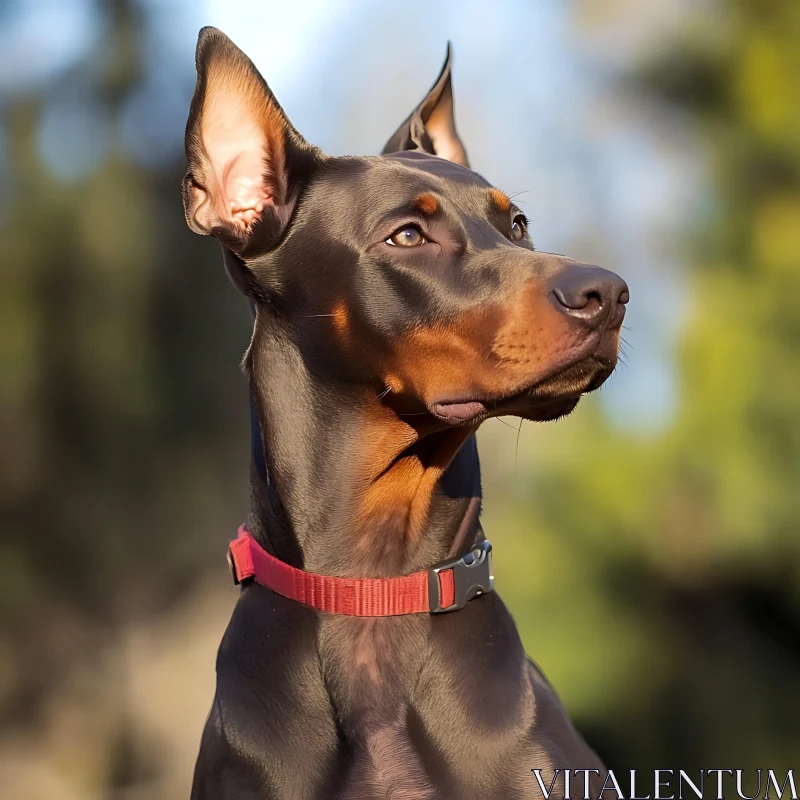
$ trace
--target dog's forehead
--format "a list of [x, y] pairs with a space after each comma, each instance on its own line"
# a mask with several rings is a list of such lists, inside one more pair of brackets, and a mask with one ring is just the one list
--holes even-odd
[[462, 184], [470, 184], [482, 187], [491, 186], [482, 177], [468, 168], [440, 157], [417, 151], [404, 151], [382, 156], [380, 160], [392, 163], [399, 163], [418, 171], [423, 172], [450, 181]]
[[[338, 207], [350, 217], [355, 209], [362, 215], [371, 217], [408, 204], [422, 195], [431, 193], [435, 196], [448, 197], [463, 211], [470, 209], [483, 211], [494, 189], [484, 178], [469, 169], [436, 156], [411, 151], [379, 156], [333, 158], [328, 161], [312, 194], [314, 203], [322, 203], [329, 208]], [[349, 196], [346, 203], [330, 204], [331, 199], [341, 197], [343, 192]]]

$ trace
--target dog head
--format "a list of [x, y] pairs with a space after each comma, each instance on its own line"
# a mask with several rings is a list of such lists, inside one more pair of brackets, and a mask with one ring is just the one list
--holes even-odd
[[512, 414], [535, 420], [553, 419], [572, 410], [582, 394], [598, 388], [614, 370], [628, 288], [614, 273], [534, 249], [524, 214], [505, 193], [471, 170], [454, 122], [450, 54], [433, 88], [388, 142], [380, 157], [329, 157], [305, 141], [291, 124], [253, 63], [220, 31], [205, 27], [196, 48], [198, 79], [185, 135], [189, 167], [182, 185], [186, 217], [193, 231], [214, 236], [222, 243], [230, 276], [256, 305], [256, 329], [248, 358], [255, 367], [268, 335], [283, 337], [299, 355], [303, 368], [329, 386], [360, 390], [422, 431], [475, 426], [491, 415]]

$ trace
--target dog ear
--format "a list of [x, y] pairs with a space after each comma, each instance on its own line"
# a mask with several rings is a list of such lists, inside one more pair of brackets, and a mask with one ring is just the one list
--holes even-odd
[[200, 31], [196, 53], [197, 80], [186, 129], [185, 141], [188, 169], [183, 181], [183, 198], [187, 222], [194, 232], [213, 235], [235, 254], [243, 258], [268, 250], [278, 242], [288, 222], [299, 194], [321, 154], [307, 143], [292, 126], [268, 86], [251, 61], [224, 33], [207, 26]]
[[438, 78], [425, 98], [389, 140], [383, 149], [382, 154], [411, 150], [418, 150], [439, 156], [453, 162], [469, 167], [466, 151], [456, 131], [454, 112], [454, 102], [451, 76], [452, 48], [448, 42], [445, 62]]

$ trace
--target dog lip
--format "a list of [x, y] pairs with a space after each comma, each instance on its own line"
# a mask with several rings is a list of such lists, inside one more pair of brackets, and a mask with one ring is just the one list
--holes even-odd
[[441, 422], [454, 426], [480, 422], [489, 417], [510, 414], [534, 421], [548, 421], [566, 415], [574, 409], [583, 395], [600, 387], [613, 371], [613, 364], [609, 364], [608, 368], [602, 369], [587, 383], [551, 395], [547, 385], [560, 375], [569, 374], [570, 370], [588, 359], [600, 362], [594, 346], [569, 364], [528, 386], [500, 397], [478, 399], [436, 400], [428, 405], [429, 413]]
[[472, 421], [486, 412], [486, 407], [482, 402], [476, 401], [447, 401], [432, 403], [431, 410], [434, 416], [447, 423], [453, 425], [457, 425]]
[[513, 413], [526, 411], [531, 414], [530, 418], [542, 421], [556, 418], [568, 413], [576, 406], [581, 395], [550, 398], [530, 398], [528, 390], [503, 399], [485, 403], [478, 400], [438, 402], [432, 404], [430, 410], [434, 417], [451, 426], [465, 425], [479, 420], [489, 415], [502, 415], [506, 410]]
[[529, 420], [544, 422], [554, 420], [567, 415], [576, 407], [582, 395], [568, 396], [560, 398], [555, 398], [544, 400], [539, 400], [527, 408], [522, 408], [520, 415]]
[[513, 395], [495, 403], [490, 408], [490, 414], [501, 416], [507, 413], [537, 421], [548, 421], [564, 415], [572, 411], [578, 403], [581, 397], [581, 393], [550, 397], [532, 397], [529, 390]]

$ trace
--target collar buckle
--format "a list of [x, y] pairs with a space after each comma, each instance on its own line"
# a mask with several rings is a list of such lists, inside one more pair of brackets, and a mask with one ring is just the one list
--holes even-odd
[[[492, 544], [487, 540], [482, 540], [466, 555], [439, 562], [428, 570], [428, 588], [430, 608], [430, 613], [443, 613], [463, 608], [468, 601], [479, 595], [493, 590], [494, 578], [492, 564]], [[452, 571], [453, 593], [453, 602], [443, 607], [443, 583], [441, 574]]]

